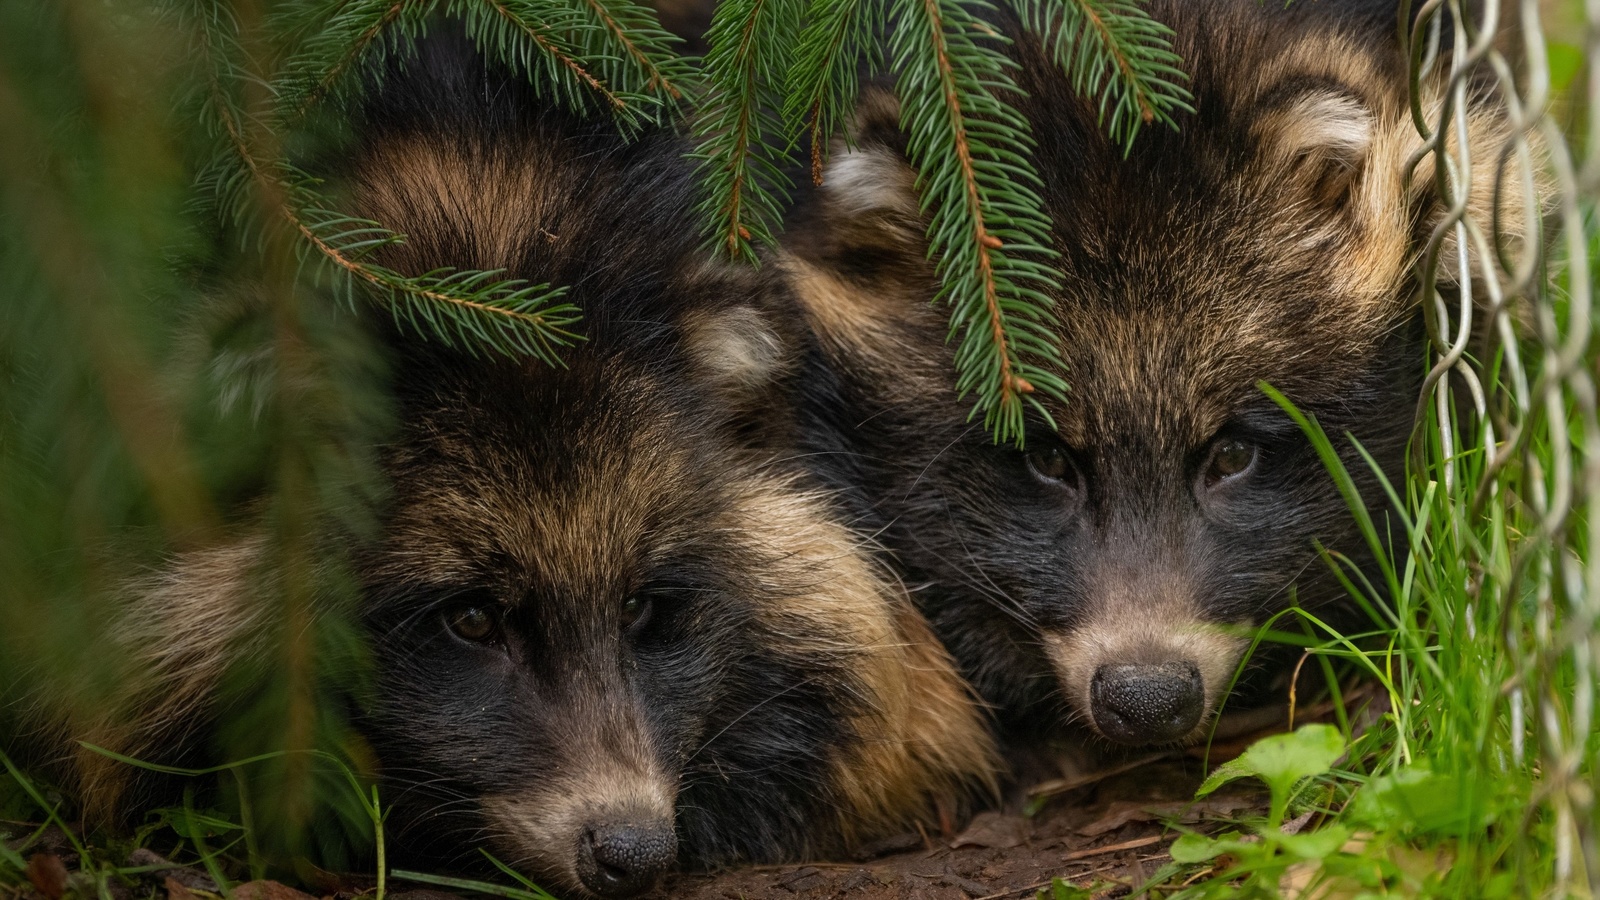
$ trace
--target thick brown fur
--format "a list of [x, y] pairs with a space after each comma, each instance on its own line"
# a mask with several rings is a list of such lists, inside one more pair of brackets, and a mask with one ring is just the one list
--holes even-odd
[[[998, 760], [983, 712], [901, 587], [796, 458], [789, 401], [807, 339], [782, 282], [770, 274], [711, 262], [698, 249], [690, 168], [671, 133], [623, 141], [606, 122], [580, 122], [538, 101], [520, 80], [487, 67], [462, 39], [442, 36], [388, 74], [365, 112], [351, 179], [354, 209], [407, 236], [380, 261], [412, 275], [443, 267], [504, 269], [512, 276], [571, 286], [584, 342], [562, 353], [562, 366], [456, 351], [379, 324], [393, 350], [399, 433], [381, 453], [390, 488], [379, 540], [354, 552], [376, 692], [355, 723], [375, 749], [400, 851], [472, 866], [478, 842], [554, 889], [624, 895], [650, 879], [606, 885], [584, 848], [599, 828], [629, 827], [652, 854], [675, 841], [677, 859], [691, 865], [818, 858], [908, 827], [993, 790]], [[116, 726], [69, 722], [62, 733], [157, 761], [203, 757], [227, 656], [250, 644], [272, 577], [258, 578], [264, 540], [251, 536], [218, 550], [190, 554], [128, 592], [125, 633], [143, 672]], [[77, 785], [100, 813], [114, 808], [130, 772], [83, 756]]]
[[[1404, 554], [1404, 538], [1389, 528], [1379, 481], [1346, 435], [1354, 436], [1398, 484], [1424, 362], [1424, 337], [1410, 270], [1441, 211], [1427, 163], [1407, 182], [1406, 163], [1421, 143], [1412, 125], [1392, 3], [1297, 3], [1287, 10], [1246, 0], [1151, 3], [1150, 14], [1170, 25], [1195, 97], [1195, 113], [1178, 115], [1178, 130], [1147, 126], [1126, 156], [1031, 37], [1015, 43], [1020, 108], [1030, 122], [1063, 281], [1053, 300], [1070, 392], [1065, 401], [1043, 400], [1059, 430], [1031, 421], [1026, 452], [992, 445], [955, 392], [945, 310], [928, 305], [936, 287], [893, 96], [881, 87], [865, 91], [852, 148], [837, 147], [821, 188], [804, 206], [784, 263], [823, 346], [820, 373], [810, 378], [817, 457], [879, 522], [916, 597], [975, 684], [1015, 732], [1055, 733], [1073, 719], [1126, 744], [1201, 737], [1238, 667], [1250, 629], [1294, 603], [1351, 627], [1349, 597], [1317, 555], [1320, 544], [1375, 572], [1348, 508], [1302, 432], [1256, 385], [1268, 382], [1326, 429], [1395, 553]], [[1200, 704], [1173, 727], [1106, 729], [1096, 685], [1112, 669], [1184, 668]], [[1474, 147], [1499, 148], [1507, 126], [1495, 103], [1474, 96], [1468, 122]], [[1480, 158], [1468, 203], [1486, 223], [1494, 167]], [[1216, 468], [1217, 453], [1236, 441], [1250, 462], [1242, 472]]]

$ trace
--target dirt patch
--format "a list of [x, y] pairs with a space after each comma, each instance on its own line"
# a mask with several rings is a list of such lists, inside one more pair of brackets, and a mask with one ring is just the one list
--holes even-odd
[[650, 900], [830, 900], [835, 897], [865, 900], [962, 900], [1031, 897], [1057, 876], [1082, 887], [1101, 886], [1112, 897], [1140, 883], [1170, 860], [1165, 849], [1178, 834], [1162, 823], [1173, 819], [1196, 824], [1253, 813], [1265, 806], [1258, 796], [1232, 794], [1196, 803], [1191, 800], [1203, 774], [1201, 761], [1182, 754], [1126, 762], [1103, 773], [1047, 782], [1048, 799], [1034, 802], [1034, 815], [1022, 814], [1036, 791], [1019, 792], [1006, 811], [979, 814], [957, 835], [908, 834], [878, 844], [879, 855], [851, 862], [749, 867], [711, 874], [671, 875]]

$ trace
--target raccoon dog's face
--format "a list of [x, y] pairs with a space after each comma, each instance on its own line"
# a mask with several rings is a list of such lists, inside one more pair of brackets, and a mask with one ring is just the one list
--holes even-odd
[[[778, 747], [756, 748], [730, 715], [771, 699], [780, 722], [808, 704], [827, 709], [826, 688], [810, 680], [849, 677], [823, 669], [787, 653], [770, 610], [796, 589], [773, 558], [789, 535], [765, 531], [754, 517], [804, 530], [806, 510], [765, 510], [792, 490], [714, 437], [725, 426], [673, 386], [669, 374], [578, 351], [560, 375], [538, 364], [424, 369], [429, 385], [406, 411], [406, 434], [390, 455], [396, 495], [385, 547], [367, 568], [381, 701], [367, 729], [401, 795], [407, 838], [452, 852], [483, 841], [508, 864], [533, 872], [548, 884], [610, 896], [630, 895], [650, 885], [679, 856], [674, 813], [688, 773], [719, 761], [736, 775], [741, 753], [797, 776], [824, 762], [815, 742], [844, 738], [827, 721], [786, 721], [802, 735], [760, 735]], [[705, 791], [708, 807], [727, 801]]]
[[1337, 487], [1297, 424], [1257, 387], [1267, 381], [1325, 428], [1384, 532], [1384, 493], [1345, 433], [1357, 438], [1392, 480], [1399, 478], [1423, 361], [1422, 329], [1408, 300], [1407, 267], [1428, 214], [1428, 197], [1402, 189], [1402, 171], [1414, 145], [1392, 11], [1324, 3], [1277, 10], [1249, 2], [1175, 2], [1150, 7], [1175, 28], [1197, 112], [1179, 117], [1180, 131], [1147, 127], [1127, 157], [1104, 138], [1095, 107], [1076, 98], [1057, 68], [1029, 41], [1018, 42], [1019, 78], [1065, 277], [1056, 298], [1059, 343], [1072, 389], [1064, 403], [1046, 402], [1059, 430], [1031, 424], [1024, 451], [992, 445], [953, 393], [941, 311], [926, 309], [932, 274], [920, 259], [922, 229], [890, 102], [878, 94], [865, 99], [856, 152], [838, 154], [793, 247], [790, 270], [829, 353], [834, 382], [822, 385], [816, 403], [850, 481], [886, 516], [887, 540], [916, 580], [932, 583], [917, 595], [980, 691], [1001, 704], [1012, 725], [1035, 730], [1067, 714], [1119, 744], [1156, 744], [1196, 740], [1217, 708], [1248, 645], [1247, 630], [1294, 603], [1330, 615], [1348, 596], [1317, 552], [1319, 542], [1364, 569], [1372, 563]]

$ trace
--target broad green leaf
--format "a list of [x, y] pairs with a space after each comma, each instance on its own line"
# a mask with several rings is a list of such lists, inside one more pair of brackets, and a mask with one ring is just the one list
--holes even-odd
[[1409, 833], [1462, 834], [1481, 830], [1487, 823], [1473, 821], [1473, 810], [1482, 808], [1465, 800], [1473, 790], [1459, 774], [1442, 774], [1418, 767], [1410, 767], [1374, 779], [1360, 789], [1352, 799], [1348, 812], [1350, 820], [1383, 830], [1402, 829]]
[[1059, 878], [1053, 878], [1050, 885], [1050, 900], [1090, 900], [1093, 894], [1090, 890], [1076, 886]]
[[1304, 778], [1325, 773], [1345, 751], [1345, 742], [1340, 732], [1332, 726], [1323, 724], [1306, 725], [1292, 733], [1269, 736], [1259, 741], [1238, 758], [1217, 768], [1197, 790], [1197, 796], [1205, 796], [1227, 782], [1248, 776], [1256, 776], [1267, 784], [1275, 800], [1286, 799], [1295, 784]]
[[1322, 859], [1339, 851], [1349, 839], [1351, 834], [1350, 829], [1339, 825], [1329, 825], [1313, 831], [1296, 834], [1287, 834], [1280, 832], [1270, 833], [1269, 839], [1291, 855], [1303, 859]]
[[1216, 766], [1196, 792], [1196, 798], [1203, 797], [1213, 792], [1224, 784], [1257, 774], [1244, 755]]
[[1241, 839], [1241, 835], [1235, 831], [1228, 831], [1214, 838], [1194, 833], [1182, 834], [1169, 848], [1169, 854], [1175, 862], [1186, 864], [1199, 863], [1214, 859], [1224, 853], [1236, 852], [1248, 846]]

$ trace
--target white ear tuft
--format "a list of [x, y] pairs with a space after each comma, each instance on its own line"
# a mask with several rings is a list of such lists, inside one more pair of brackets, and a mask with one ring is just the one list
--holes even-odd
[[856, 215], [875, 213], [889, 213], [915, 221], [920, 215], [915, 184], [915, 173], [904, 159], [886, 148], [875, 146], [841, 149], [830, 161], [824, 173], [823, 188], [834, 211], [839, 214]]
[[1372, 143], [1374, 127], [1373, 116], [1366, 106], [1355, 98], [1341, 93], [1320, 92], [1306, 94], [1288, 106], [1276, 136], [1275, 149], [1281, 154], [1294, 158], [1310, 158], [1340, 161], [1360, 160], [1365, 157]]
[[735, 394], [745, 394], [759, 391], [774, 381], [785, 370], [787, 362], [783, 342], [762, 312], [747, 306], [738, 307], [698, 316], [690, 322], [687, 332], [687, 342], [690, 354], [701, 369], [718, 382], [722, 390]]

